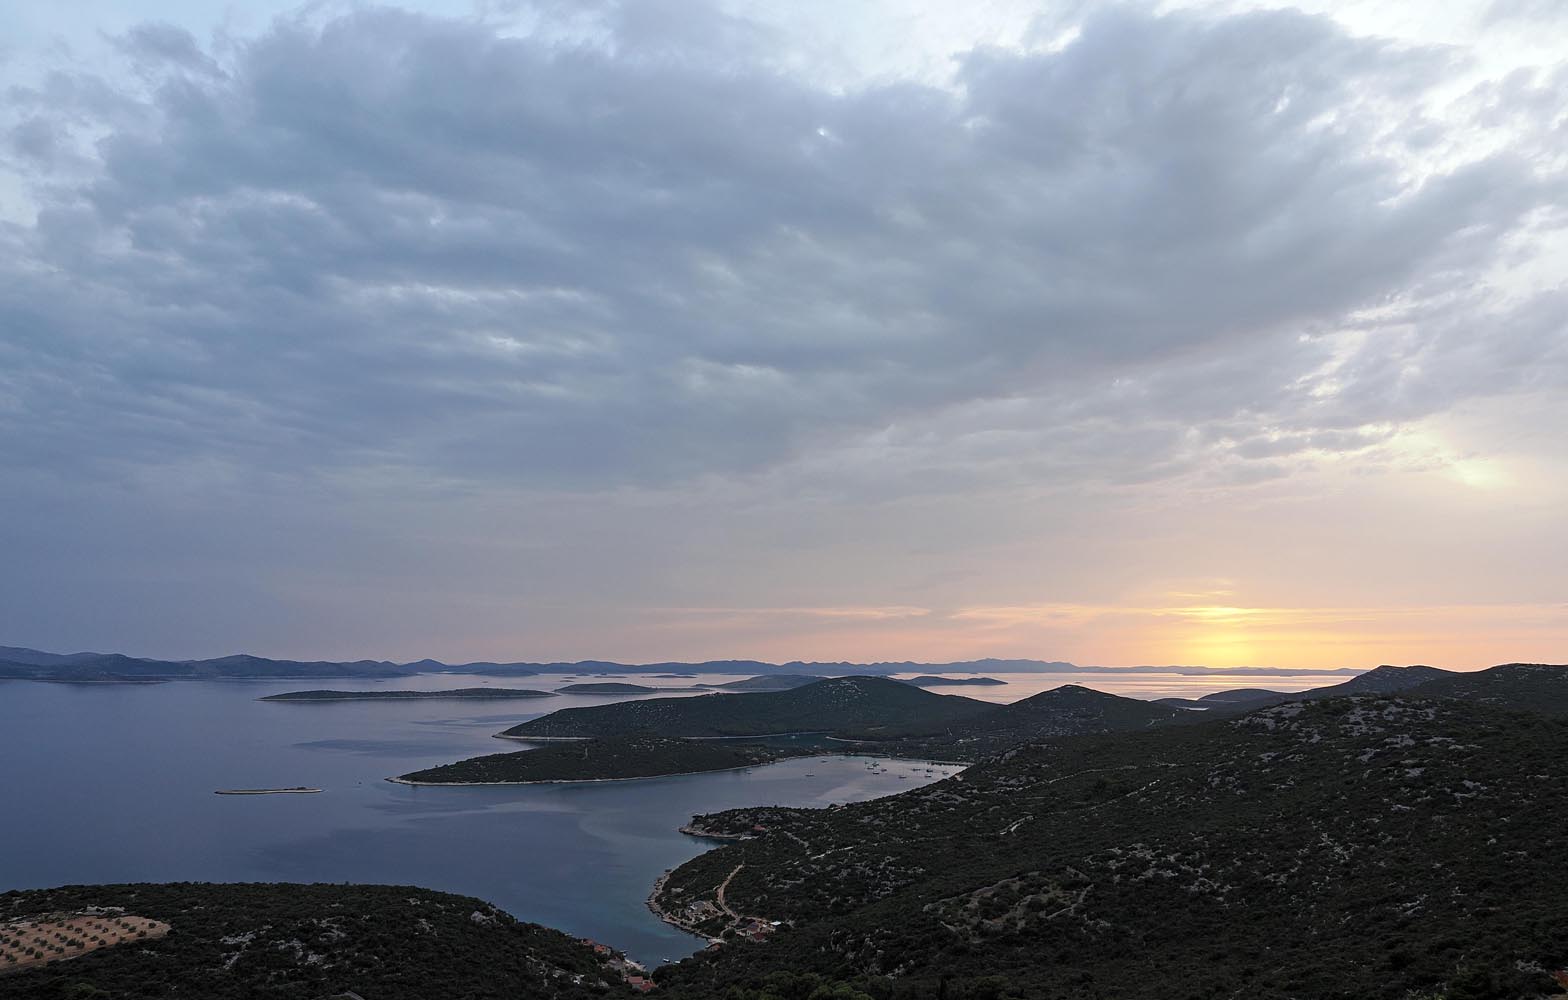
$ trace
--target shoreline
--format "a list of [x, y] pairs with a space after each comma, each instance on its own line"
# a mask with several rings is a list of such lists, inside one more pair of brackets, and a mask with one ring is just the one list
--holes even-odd
[[[852, 756], [911, 762], [921, 762], [930, 765], [951, 766], [967, 769], [973, 762], [935, 760], [928, 758], [911, 758], [879, 753], [862, 753], [825, 749], [820, 752], [788, 755], [776, 760], [704, 770], [602, 778], [543, 778], [501, 781], [437, 781], [411, 780], [401, 776], [385, 777], [385, 781], [412, 787], [495, 787], [564, 784], [583, 784], [651, 780], [661, 778], [723, 773], [771, 766], [794, 760], [803, 760], [815, 757]], [[680, 833], [712, 839], [747, 839], [697, 832], [684, 826], [679, 828]], [[586, 738], [555, 738], [562, 741]]]
[[291, 693], [264, 696], [256, 698], [257, 702], [292, 704], [330, 704], [344, 702], [384, 701], [389, 702], [424, 701], [470, 701], [487, 702], [532, 701], [559, 696], [554, 692], [476, 694], [460, 694], [441, 691], [423, 692], [380, 692], [369, 690], [328, 697], [301, 697]]
[[[827, 735], [827, 730], [803, 731], [757, 734], [708, 736], [676, 736], [669, 739], [714, 741], [719, 740], [751, 740], [803, 736], [823, 736], [829, 739], [838, 739]], [[526, 742], [567, 742], [611, 738], [606, 736], [529, 736], [511, 735], [504, 732], [493, 734], [495, 738]], [[844, 742], [857, 742], [850, 740], [840, 740]]]
[[659, 905], [657, 899], [675, 870], [671, 868], [664, 871], [656, 880], [645, 902], [646, 907], [663, 922], [696, 938], [706, 941], [710, 947], [723, 944], [723, 939], [711, 937], [699, 931]]
[[712, 774], [765, 767], [791, 760], [803, 759], [815, 756], [831, 756], [832, 751], [820, 754], [804, 754], [782, 758], [778, 760], [697, 771], [679, 772], [607, 778], [578, 778], [532, 779], [508, 781], [468, 782], [445, 782], [408, 780], [402, 777], [387, 777], [386, 781], [412, 786], [427, 787], [467, 787], [597, 783], [648, 780], [660, 778]]
[[215, 790], [214, 794], [223, 795], [260, 795], [283, 794], [314, 794], [323, 792], [323, 788], [303, 787], [289, 788], [255, 789], [225, 789]]
[[708, 831], [704, 828], [698, 827], [688, 823], [677, 828], [680, 833], [695, 838], [731, 842], [737, 842], [754, 839], [755, 835], [747, 833], [733, 834]]

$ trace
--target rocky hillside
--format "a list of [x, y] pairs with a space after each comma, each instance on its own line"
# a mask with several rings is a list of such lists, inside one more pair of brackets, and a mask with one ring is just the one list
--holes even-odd
[[738, 943], [662, 971], [669, 994], [695, 998], [787, 996], [800, 982], [839, 983], [881, 998], [1138, 998], [1205, 997], [1457, 1000], [1555, 995], [1550, 972], [1568, 966], [1561, 880], [1568, 858], [1568, 722], [1455, 700], [1367, 697], [1294, 702], [1231, 719], [1110, 736], [1068, 738], [1014, 749], [955, 777], [902, 795], [828, 810], [752, 809], [696, 818], [701, 828], [750, 837], [678, 868], [661, 889], [661, 905], [690, 907], [727, 882], [727, 903], [736, 913], [786, 922], [765, 944]]

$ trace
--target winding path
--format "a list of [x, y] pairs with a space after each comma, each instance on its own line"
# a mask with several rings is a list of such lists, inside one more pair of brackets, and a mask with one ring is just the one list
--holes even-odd
[[730, 883], [739, 872], [744, 868], [744, 864], [739, 864], [718, 887], [716, 893], [716, 900], [718, 907], [732, 919], [738, 920], [741, 916], [728, 906], [725, 900], [725, 893]]

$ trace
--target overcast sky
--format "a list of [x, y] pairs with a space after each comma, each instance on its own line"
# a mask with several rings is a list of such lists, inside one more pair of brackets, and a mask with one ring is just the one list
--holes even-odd
[[60, 0], [11, 10], [0, 71], [0, 643], [166, 656], [254, 654], [323, 657], [942, 660], [1014, 655], [1092, 663], [1324, 666], [1568, 659], [1568, 8], [1551, 1], [1270, 4], [621, 2], [312, 4]]

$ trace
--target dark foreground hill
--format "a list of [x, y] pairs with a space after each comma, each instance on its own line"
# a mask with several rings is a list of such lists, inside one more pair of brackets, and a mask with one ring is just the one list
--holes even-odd
[[1568, 665], [1512, 663], [1472, 672], [1451, 671], [1422, 665], [1401, 667], [1384, 665], [1341, 684], [1299, 692], [1246, 700], [1228, 699], [1224, 704], [1209, 706], [1209, 714], [1239, 714], [1270, 705], [1303, 700], [1318, 700], [1348, 695], [1402, 693], [1414, 696], [1468, 700], [1512, 710], [1568, 716]]
[[[1397, 666], [1382, 665], [1339, 684], [1288, 693], [1259, 691], [1257, 697], [1247, 697], [1248, 691], [1221, 692], [1198, 701], [1212, 714], [1238, 714], [1273, 705], [1305, 700], [1316, 700], [1359, 695], [1392, 694], [1409, 691], [1435, 680], [1455, 676], [1455, 672], [1424, 665]], [[1160, 699], [1161, 704], [1171, 704], [1169, 699]]]
[[1411, 695], [1423, 697], [1457, 698], [1495, 707], [1523, 711], [1530, 711], [1559, 716], [1568, 716], [1568, 665], [1528, 664], [1502, 664], [1486, 670], [1469, 673], [1452, 673], [1426, 682], [1410, 690]]
[[[701, 856], [675, 870], [657, 897], [660, 906], [689, 909], [728, 878], [726, 904], [741, 915], [786, 921], [766, 944], [738, 943], [660, 971], [668, 995], [698, 999], [806, 996], [818, 979], [879, 998], [1136, 998], [1203, 997], [1475, 1000], [1557, 995], [1549, 972], [1568, 966], [1562, 875], [1568, 864], [1568, 722], [1454, 700], [1367, 697], [1296, 702], [1234, 718], [1111, 736], [1068, 738], [1013, 750], [947, 780], [895, 797], [824, 810], [758, 808], [695, 818], [704, 830], [761, 835]], [[752, 933], [755, 925], [719, 917], [709, 931]]]
[[523, 997], [571, 1000], [632, 995], [618, 972], [590, 947], [559, 932], [519, 921], [477, 899], [403, 886], [178, 883], [68, 887], [0, 894], [0, 924], [47, 913], [111, 907], [172, 925], [167, 937], [109, 947], [76, 959], [0, 977], [0, 995], [10, 1000], [61, 1000], [65, 998], [165, 998], [314, 1000], [351, 992], [378, 1000], [426, 1000], [437, 997]]
[[736, 737], [810, 731], [855, 737], [939, 733], [957, 721], [994, 709], [992, 704], [955, 696], [935, 694], [894, 680], [870, 677], [830, 678], [784, 691], [657, 699], [561, 710], [510, 728], [500, 735], [515, 739], [604, 737], [644, 732], [667, 737]]
[[945, 736], [957, 749], [969, 750], [963, 756], [1004, 749], [1022, 742], [1072, 735], [1134, 731], [1170, 723], [1187, 715], [1182, 709], [1098, 691], [1078, 685], [1065, 685], [1008, 705], [998, 706], [989, 711], [955, 725]]

